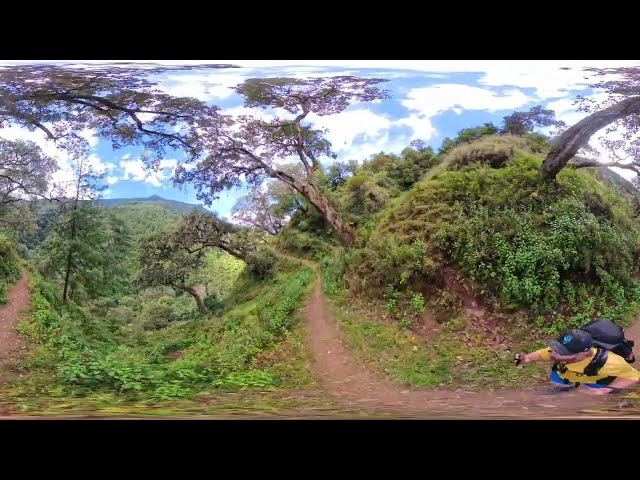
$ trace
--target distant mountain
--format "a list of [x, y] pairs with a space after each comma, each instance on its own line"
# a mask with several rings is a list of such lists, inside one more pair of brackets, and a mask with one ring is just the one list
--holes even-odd
[[[191, 212], [195, 209], [204, 212], [213, 213], [200, 206], [168, 199], [155, 195], [147, 198], [129, 198], [103, 199], [98, 202], [107, 208], [113, 208], [117, 216], [126, 224], [129, 231], [136, 237], [148, 235], [178, 223], [181, 216]], [[37, 227], [35, 231], [23, 232], [19, 237], [19, 241], [30, 249], [34, 249], [39, 244], [48, 236], [55, 221], [60, 217], [59, 203], [40, 200], [34, 203], [35, 212], [37, 219]]]
[[156, 195], [144, 198], [127, 198], [105, 199], [100, 200], [100, 203], [106, 206], [115, 206], [127, 204], [157, 204], [181, 214], [190, 213], [194, 208], [200, 211], [208, 212], [210, 211], [201, 206], [163, 198]]

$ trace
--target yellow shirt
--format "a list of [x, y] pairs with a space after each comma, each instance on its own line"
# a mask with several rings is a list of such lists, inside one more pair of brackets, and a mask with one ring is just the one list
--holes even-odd
[[[630, 379], [640, 380], [640, 372], [634, 368], [620, 356], [609, 351], [606, 363], [604, 365], [595, 376], [583, 376], [584, 370], [594, 357], [592, 356], [578, 362], [564, 365], [568, 369], [564, 372], [557, 371], [559, 376], [571, 382], [590, 383], [595, 383], [599, 380], [609, 377], [618, 377]], [[543, 360], [551, 360], [552, 348], [545, 348], [534, 352], [538, 353]], [[593, 356], [596, 352], [596, 348], [592, 348]]]

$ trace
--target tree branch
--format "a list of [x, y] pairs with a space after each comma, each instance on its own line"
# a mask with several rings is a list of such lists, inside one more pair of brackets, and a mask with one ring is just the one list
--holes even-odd
[[12, 116], [27, 122], [33, 125], [43, 131], [47, 135], [50, 140], [56, 140], [57, 138], [49, 129], [40, 122], [36, 120], [27, 117], [16, 112], [11, 112], [6, 110], [4, 111], [0, 111], [0, 116]]
[[[102, 97], [90, 95], [55, 95], [54, 98], [72, 103], [81, 104], [88, 106], [102, 112], [108, 111], [99, 106], [84, 100], [89, 100], [105, 106], [113, 110], [121, 111], [127, 114], [135, 123], [138, 129], [145, 133], [172, 139], [180, 143], [191, 151], [193, 158], [197, 155], [195, 148], [190, 145], [177, 135], [158, 131], [145, 128], [144, 123], [138, 118], [137, 113], [161, 113], [148, 110], [134, 109], [122, 106]], [[169, 115], [169, 112], [163, 112], [164, 115]], [[182, 118], [190, 118], [186, 116]]]
[[594, 168], [613, 167], [620, 168], [624, 169], [631, 170], [640, 175], [640, 165], [633, 163], [622, 163], [617, 161], [604, 163], [596, 160], [588, 159], [579, 157], [575, 162], [568, 165], [574, 169], [596, 167]]
[[579, 149], [585, 146], [593, 135], [599, 130], [616, 121], [631, 115], [640, 113], [640, 96], [633, 96], [625, 99], [609, 107], [591, 114], [568, 129], [560, 136], [542, 164], [541, 173], [546, 180], [552, 180], [567, 164], [577, 153]]

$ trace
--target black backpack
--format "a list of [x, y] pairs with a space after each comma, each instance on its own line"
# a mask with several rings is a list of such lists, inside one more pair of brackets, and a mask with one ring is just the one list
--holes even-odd
[[608, 357], [608, 350], [624, 358], [627, 363], [635, 363], [635, 357], [633, 350], [634, 342], [625, 338], [624, 331], [619, 325], [606, 319], [601, 318], [592, 321], [582, 327], [581, 330], [585, 331], [591, 335], [594, 341], [594, 345], [598, 347], [593, 359], [585, 369], [583, 373], [587, 376], [592, 376], [596, 375], [606, 362]]

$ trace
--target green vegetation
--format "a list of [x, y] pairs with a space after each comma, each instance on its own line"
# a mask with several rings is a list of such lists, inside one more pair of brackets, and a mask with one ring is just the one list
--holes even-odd
[[[451, 149], [409, 190], [388, 199], [358, 230], [360, 241], [355, 249], [333, 251], [321, 261], [324, 291], [332, 298], [351, 347], [380, 370], [399, 382], [415, 385], [510, 385], [540, 378], [541, 369], [513, 370], [509, 352], [539, 348], [541, 339], [603, 315], [628, 327], [637, 312], [640, 293], [638, 280], [640, 232], [631, 203], [597, 178], [601, 175], [589, 170], [563, 170], [552, 185], [542, 180], [538, 172], [542, 161], [532, 152], [529, 138], [487, 135]], [[480, 322], [464, 312], [465, 291], [450, 281], [451, 268], [463, 275], [467, 290], [480, 302]], [[429, 323], [423, 313], [426, 309], [436, 318]], [[366, 162], [359, 172], [369, 170]]]
[[312, 380], [306, 367], [307, 359], [297, 322], [296, 310], [306, 293], [314, 274], [310, 269], [282, 261], [270, 282], [258, 282], [250, 275], [241, 276], [231, 298], [243, 303], [226, 302], [219, 316], [128, 336], [112, 319], [96, 319], [72, 302], [61, 303], [52, 285], [37, 275], [33, 280], [32, 317], [20, 324], [20, 331], [32, 343], [32, 352], [19, 367], [30, 373], [16, 383], [10, 393], [15, 398], [46, 396], [112, 399], [114, 394], [120, 395], [131, 403], [170, 402], [175, 399], [207, 395], [217, 391], [290, 389], [310, 386]]
[[[547, 185], [538, 174], [540, 159], [514, 149], [510, 161], [497, 169], [483, 161], [503, 145], [490, 137], [448, 153], [449, 168], [418, 183], [392, 206], [380, 214], [378, 224], [371, 229], [379, 234], [346, 256], [347, 275], [356, 286], [368, 281], [363, 290], [373, 293], [389, 288], [404, 289], [438, 279], [445, 265], [452, 265], [486, 292], [494, 295], [504, 308], [525, 310], [546, 333], [553, 333], [569, 326], [577, 326], [596, 316], [604, 315], [617, 321], [623, 319], [640, 297], [640, 285], [637, 280], [640, 231], [629, 204], [585, 171], [565, 170], [558, 176], [557, 183]], [[470, 151], [479, 156], [480, 162], [468, 162]]]
[[7, 293], [8, 289], [20, 276], [20, 267], [18, 258], [12, 243], [10, 241], [5, 235], [0, 234], [0, 304], [3, 304], [7, 302]]

